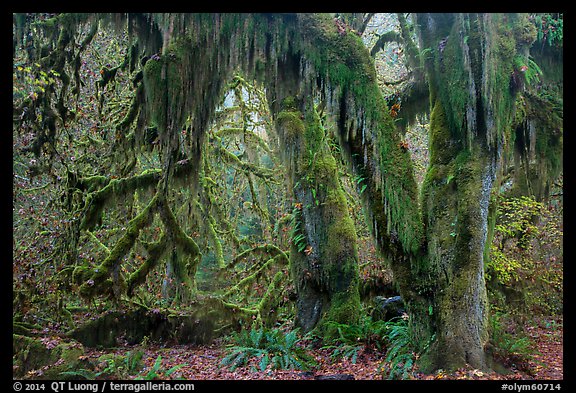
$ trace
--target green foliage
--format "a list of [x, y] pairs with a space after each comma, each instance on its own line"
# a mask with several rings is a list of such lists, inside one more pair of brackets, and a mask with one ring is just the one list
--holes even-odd
[[408, 379], [415, 365], [416, 355], [411, 335], [410, 327], [407, 320], [402, 318], [396, 318], [389, 321], [374, 321], [368, 316], [363, 316], [357, 324], [343, 324], [332, 321], [326, 322], [327, 326], [337, 331], [337, 335], [331, 339], [327, 340], [327, 344], [323, 348], [333, 350], [331, 357], [333, 359], [339, 358], [350, 359], [352, 363], [356, 363], [359, 353], [366, 348], [373, 347], [379, 350], [386, 348], [386, 357], [381, 369], [388, 379]]
[[543, 74], [542, 70], [536, 62], [530, 57], [526, 58], [525, 56], [518, 55], [514, 57], [514, 67], [517, 71], [524, 75], [525, 81], [529, 86], [533, 86], [540, 82], [540, 78]]
[[387, 352], [383, 369], [384, 373], [388, 379], [408, 379], [414, 367], [416, 356], [412, 342], [410, 331], [410, 327], [407, 320], [402, 318], [398, 318], [387, 322]]
[[34, 100], [38, 99], [39, 95], [44, 93], [56, 83], [56, 79], [61, 75], [57, 71], [53, 70], [46, 72], [41, 69], [41, 65], [37, 63], [30, 65], [14, 65], [13, 84], [13, 95], [16, 104], [17, 99], [22, 100], [29, 99]]
[[232, 372], [239, 367], [246, 365], [252, 359], [259, 358], [258, 368], [264, 372], [269, 365], [273, 369], [292, 369], [307, 370], [314, 366], [314, 359], [308, 354], [304, 348], [298, 345], [301, 339], [298, 335], [298, 328], [287, 333], [279, 329], [273, 329], [269, 330], [262, 328], [258, 329], [244, 330], [238, 333], [235, 333], [232, 338], [233, 344], [229, 349], [229, 353], [221, 360], [221, 366], [228, 366]]
[[537, 41], [541, 41], [546, 43], [550, 46], [562, 47], [563, 43], [563, 13], [546, 13], [544, 14], [538, 14], [533, 16], [532, 19], [537, 29]]
[[153, 366], [146, 374], [138, 376], [135, 380], [148, 380], [167, 379], [173, 373], [183, 367], [187, 364], [180, 364], [176, 365], [165, 371], [162, 368], [162, 358], [160, 354], [156, 360]]
[[302, 208], [301, 203], [295, 206], [293, 210], [291, 222], [292, 229], [291, 236], [291, 241], [293, 245], [297, 248], [298, 252], [303, 252], [307, 246], [307, 242], [306, 237], [304, 233], [302, 233]]
[[[562, 267], [562, 212], [552, 206], [547, 206], [531, 197], [522, 197], [505, 199], [500, 202], [496, 224], [494, 228], [494, 238], [490, 248], [490, 256], [486, 262], [486, 278], [492, 288], [503, 288], [509, 293], [511, 289], [520, 294], [522, 306], [530, 307], [533, 311], [548, 312], [558, 312], [562, 307], [563, 290]], [[516, 308], [519, 304], [507, 304]]]
[[88, 380], [92, 380], [100, 378], [119, 379], [126, 379], [141, 370], [143, 366], [142, 360], [144, 353], [142, 350], [129, 351], [126, 355], [117, 355], [109, 356], [105, 355], [101, 358], [105, 364], [100, 371], [83, 369], [63, 372], [60, 374], [63, 376], [82, 377]]
[[365, 191], [368, 185], [366, 183], [362, 183], [366, 180], [365, 177], [359, 175], [355, 175], [353, 179], [353, 180], [356, 184], [356, 188], [357, 187], [359, 191], [358, 191], [360, 195]]
[[372, 321], [371, 316], [362, 316], [357, 324], [349, 324], [339, 323], [335, 321], [326, 321], [326, 330], [338, 332], [327, 340], [327, 344], [323, 348], [333, 350], [331, 357], [333, 359], [338, 358], [351, 359], [352, 363], [356, 363], [358, 355], [364, 348], [371, 346], [382, 349], [383, 343], [389, 328], [386, 321]]
[[[487, 264], [487, 278], [490, 279], [494, 275], [496, 280], [503, 284], [510, 284], [519, 278], [519, 271], [523, 265], [522, 261], [526, 255], [532, 248], [531, 240], [541, 231], [535, 223], [535, 219], [543, 212], [544, 205], [536, 201], [533, 198], [524, 196], [502, 201], [499, 207], [499, 213], [498, 222], [495, 227], [495, 242], [493, 242], [491, 252], [491, 257]], [[515, 242], [515, 251], [519, 252], [518, 256], [506, 251], [505, 242], [512, 238]]]
[[162, 359], [161, 355], [157, 356], [155, 363], [149, 371], [138, 374], [142, 369], [144, 365], [142, 360], [144, 353], [141, 349], [128, 352], [124, 355], [103, 355], [101, 358], [104, 365], [100, 371], [84, 369], [62, 372], [62, 376], [82, 377], [88, 380], [103, 379], [130, 379], [136, 375], [136, 380], [143, 380], [166, 379], [179, 369], [187, 364], [179, 364], [167, 370], [162, 370]]
[[529, 337], [520, 334], [516, 335], [508, 332], [505, 328], [505, 323], [506, 315], [497, 312], [490, 316], [490, 328], [491, 342], [494, 347], [494, 352], [496, 356], [505, 359], [513, 358], [521, 361], [525, 361], [529, 360], [533, 357], [534, 347]]

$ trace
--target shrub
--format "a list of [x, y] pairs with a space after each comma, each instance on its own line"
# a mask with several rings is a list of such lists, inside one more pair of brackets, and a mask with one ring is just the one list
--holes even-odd
[[494, 237], [486, 264], [486, 278], [491, 290], [492, 302], [504, 295], [503, 301], [508, 306], [516, 309], [525, 308], [532, 312], [539, 312], [547, 314], [561, 312], [563, 294], [562, 271], [562, 210], [535, 201], [532, 197], [507, 198], [499, 203], [499, 210], [494, 232]]

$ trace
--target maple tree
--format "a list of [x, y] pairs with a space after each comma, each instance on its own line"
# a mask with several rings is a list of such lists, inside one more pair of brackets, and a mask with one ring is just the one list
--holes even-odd
[[[499, 186], [512, 179], [511, 195], [531, 193], [544, 200], [562, 169], [562, 78], [558, 68], [559, 14], [545, 18], [555, 29], [541, 33], [543, 19], [523, 14], [433, 14], [397, 15], [398, 31], [379, 41], [380, 50], [394, 40], [403, 47], [408, 72], [399, 91], [384, 98], [369, 51], [361, 38], [374, 14], [311, 15], [307, 14], [135, 14], [14, 14], [14, 201], [14, 305], [19, 333], [35, 332], [44, 313], [53, 313], [53, 328], [74, 330], [77, 337], [102, 337], [108, 344], [121, 339], [131, 345], [147, 337], [206, 343], [229, 330], [271, 327], [289, 319], [306, 332], [320, 332], [327, 340], [362, 322], [364, 297], [384, 285], [399, 291], [406, 306], [410, 348], [394, 364], [408, 369], [415, 363], [425, 371], [457, 369], [468, 363], [483, 373], [492, 367], [486, 347], [490, 339], [488, 296], [483, 273], [495, 227]], [[429, 113], [427, 163], [421, 165], [421, 182], [415, 175], [417, 140], [407, 131], [423, 113]], [[79, 327], [83, 315], [91, 315], [97, 308], [117, 310]], [[491, 266], [499, 275], [511, 266], [497, 262], [496, 254]], [[533, 43], [547, 41], [548, 47], [530, 56]], [[375, 253], [358, 249], [368, 236]], [[430, 91], [430, 108], [422, 103], [422, 90]], [[123, 306], [143, 310], [122, 313]], [[36, 345], [18, 337], [20, 345]]]

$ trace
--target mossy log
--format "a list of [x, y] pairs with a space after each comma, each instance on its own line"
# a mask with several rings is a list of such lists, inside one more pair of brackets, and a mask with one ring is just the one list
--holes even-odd
[[113, 348], [123, 344], [134, 345], [142, 342], [145, 338], [153, 342], [169, 342], [181, 344], [208, 344], [215, 338], [233, 328], [237, 328], [239, 322], [245, 315], [237, 309], [227, 306], [220, 299], [207, 297], [190, 302], [187, 307], [177, 311], [166, 309], [156, 309], [152, 310], [141, 308], [130, 310], [109, 312], [70, 331], [67, 335], [88, 347]]
[[80, 358], [84, 353], [84, 348], [79, 342], [72, 340], [66, 340], [56, 337], [29, 337], [16, 334], [13, 334], [13, 360], [14, 364], [13, 375], [16, 378], [21, 378], [25, 379], [29, 378], [51, 380], [61, 380], [67, 378], [61, 373], [71, 371], [75, 371], [85, 367], [84, 361]]

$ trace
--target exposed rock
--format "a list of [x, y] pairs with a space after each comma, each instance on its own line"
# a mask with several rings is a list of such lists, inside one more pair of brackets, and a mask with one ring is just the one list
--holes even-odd
[[392, 319], [397, 317], [401, 317], [405, 312], [404, 304], [402, 299], [400, 296], [386, 297], [380, 296], [376, 296], [373, 300], [375, 307], [372, 313], [372, 320], [381, 320], [388, 321]]

